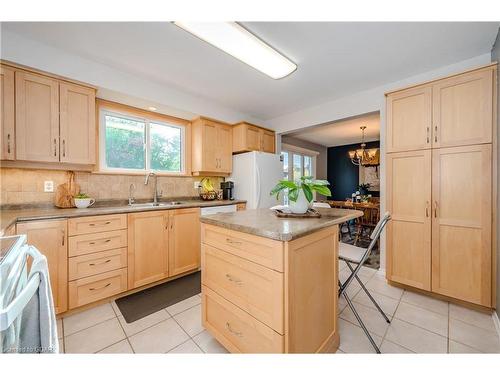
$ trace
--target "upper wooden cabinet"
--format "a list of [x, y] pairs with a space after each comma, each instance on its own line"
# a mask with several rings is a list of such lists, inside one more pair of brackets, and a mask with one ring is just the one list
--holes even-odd
[[387, 131], [386, 136], [387, 152], [394, 152], [420, 150], [434, 148], [488, 143], [492, 142], [493, 114], [493, 79], [496, 66], [491, 66], [439, 80], [415, 87], [387, 94]]
[[52, 293], [56, 315], [65, 311], [68, 307], [68, 257], [67, 220], [48, 220], [46, 221], [36, 221], [17, 224], [17, 234], [26, 234], [28, 244], [35, 246], [41, 253], [47, 257]]
[[16, 96], [16, 159], [27, 161], [54, 162], [59, 161], [59, 83], [57, 80], [39, 75], [21, 71], [15, 71]]
[[193, 175], [229, 175], [232, 171], [232, 130], [231, 125], [227, 124], [211, 119], [203, 117], [199, 117], [192, 121], [192, 171]]
[[15, 156], [15, 108], [14, 110], [15, 97], [14, 70], [8, 67], [0, 66], [0, 134], [1, 138], [0, 147], [0, 155], [2, 160], [14, 160]]
[[433, 147], [443, 147], [467, 145], [485, 143], [491, 143], [492, 139], [493, 117], [493, 70], [489, 69], [464, 74], [439, 81], [432, 85], [433, 94]]
[[271, 131], [246, 122], [241, 122], [233, 126], [233, 146], [232, 153], [239, 153], [253, 151], [259, 151], [271, 153], [275, 153], [275, 133]]
[[60, 90], [60, 160], [64, 162], [78, 164], [95, 164], [95, 143], [96, 139], [95, 122], [95, 90], [87, 87], [61, 82], [59, 86]]
[[169, 239], [169, 276], [174, 276], [191, 270], [196, 269], [200, 266], [200, 220], [199, 222], [200, 208], [190, 208], [188, 209], [169, 210], [169, 226], [170, 230]]
[[57, 162], [88, 165], [95, 164], [96, 140], [95, 117], [95, 89], [63, 80], [56, 77], [26, 70], [12, 66], [1, 65], [1, 103], [2, 107], [1, 120], [2, 129], [1, 134], [1, 160], [13, 160], [43, 162]]

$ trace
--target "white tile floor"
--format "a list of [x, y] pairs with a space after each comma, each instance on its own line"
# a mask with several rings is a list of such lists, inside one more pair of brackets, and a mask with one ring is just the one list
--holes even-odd
[[[388, 325], [364, 293], [356, 283], [349, 288], [349, 294], [365, 324], [383, 353], [500, 353], [500, 340], [490, 315], [482, 313], [388, 285], [383, 274], [369, 268], [363, 268], [360, 274], [367, 287], [392, 321]], [[197, 295], [130, 324], [126, 323], [115, 303], [107, 303], [71, 316], [58, 320], [58, 324], [61, 352], [72, 353], [228, 353], [201, 325], [201, 298]], [[339, 300], [339, 328], [341, 340], [339, 353], [373, 353], [374, 351], [344, 299]], [[339, 263], [341, 278], [346, 277], [345, 264]]]

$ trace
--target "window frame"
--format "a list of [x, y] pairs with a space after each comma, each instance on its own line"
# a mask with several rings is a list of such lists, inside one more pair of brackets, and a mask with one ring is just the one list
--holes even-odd
[[304, 174], [304, 156], [311, 157], [311, 161], [312, 165], [311, 164], [312, 178], [316, 179], [316, 161], [319, 152], [287, 144], [283, 143], [281, 148], [281, 152], [288, 152], [288, 181], [295, 181], [293, 169], [293, 155], [301, 155], [301, 163], [302, 177]]
[[[99, 122], [98, 127], [99, 131], [98, 140], [98, 173], [109, 174], [117, 174], [144, 175], [150, 173], [154, 173], [160, 176], [191, 176], [190, 153], [191, 149], [190, 140], [191, 123], [187, 120], [144, 110], [112, 102], [102, 101], [98, 102], [98, 118]], [[144, 147], [145, 165], [144, 169], [122, 168], [118, 168], [108, 167], [106, 163], [106, 126], [105, 115], [120, 117], [134, 121], [139, 121], [144, 122], [145, 126], [144, 134], [145, 138]], [[150, 123], [181, 129], [181, 143], [180, 147], [181, 157], [181, 167], [180, 171], [170, 171], [151, 169], [150, 150], [151, 145], [150, 130]]]

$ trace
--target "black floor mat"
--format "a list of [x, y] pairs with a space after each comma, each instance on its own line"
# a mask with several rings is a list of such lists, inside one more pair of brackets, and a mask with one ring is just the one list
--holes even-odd
[[144, 317], [181, 301], [185, 299], [201, 293], [201, 272], [197, 272], [169, 282], [155, 286], [127, 296], [119, 298], [115, 301], [127, 323], [131, 323]]

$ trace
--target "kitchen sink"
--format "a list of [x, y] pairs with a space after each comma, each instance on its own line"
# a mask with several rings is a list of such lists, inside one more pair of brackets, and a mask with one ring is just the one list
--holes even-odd
[[170, 202], [159, 202], [155, 205], [153, 202], [139, 203], [133, 203], [128, 206], [135, 207], [162, 207], [178, 205], [182, 204], [184, 202], [177, 201], [174, 201]]

